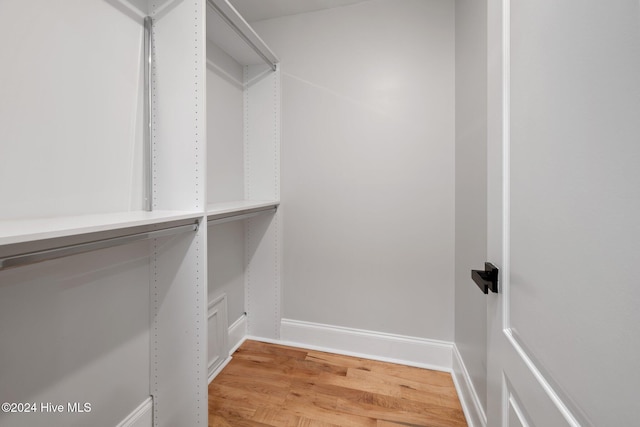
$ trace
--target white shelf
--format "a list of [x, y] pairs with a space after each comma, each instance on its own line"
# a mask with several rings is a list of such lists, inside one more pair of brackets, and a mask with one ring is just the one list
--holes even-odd
[[228, 219], [275, 209], [279, 206], [279, 201], [272, 200], [268, 201], [253, 201], [243, 200], [241, 201], [221, 202], [208, 205], [207, 210], [207, 219], [210, 221]]
[[227, 0], [207, 0], [207, 39], [216, 44], [242, 65], [254, 65], [266, 62], [273, 70], [279, 61], [277, 57], [246, 21]]
[[7, 220], [0, 221], [0, 246], [32, 242], [48, 239], [68, 237], [92, 233], [105, 232], [135, 227], [159, 225], [185, 220], [201, 218], [202, 214], [195, 212], [173, 211], [132, 211], [102, 214], [60, 217]]

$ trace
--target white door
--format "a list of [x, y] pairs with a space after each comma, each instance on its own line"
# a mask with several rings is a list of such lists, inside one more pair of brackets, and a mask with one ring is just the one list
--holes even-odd
[[488, 152], [489, 260], [500, 268], [500, 293], [488, 295], [488, 426], [640, 426], [640, 187], [640, 4], [639, 0], [489, 0], [489, 119]]

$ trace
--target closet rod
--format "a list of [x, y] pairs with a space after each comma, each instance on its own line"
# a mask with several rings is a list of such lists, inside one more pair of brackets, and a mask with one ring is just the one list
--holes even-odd
[[46, 250], [32, 252], [4, 258], [0, 259], [0, 271], [5, 269], [22, 266], [69, 256], [111, 247], [123, 245], [142, 240], [167, 236], [183, 232], [192, 231], [197, 231], [199, 223], [177, 226], [159, 230], [144, 232], [91, 242], [68, 245]]
[[275, 55], [244, 19], [227, 0], [207, 0], [207, 4], [212, 7], [225, 22], [246, 42], [266, 64], [270, 66], [273, 71], [276, 71], [278, 60]]
[[220, 217], [208, 220], [208, 225], [212, 225], [219, 224], [227, 222], [241, 220], [246, 219], [265, 213], [276, 213], [277, 209], [276, 207], [271, 207], [273, 208], [262, 209], [255, 211], [247, 213], [242, 213], [227, 215], [229, 216]]
[[151, 212], [153, 208], [153, 198], [152, 187], [153, 183], [152, 172], [152, 116], [151, 112], [152, 100], [152, 67], [153, 65], [152, 58], [153, 51], [152, 38], [153, 20], [148, 16], [144, 18], [144, 101], [144, 120], [146, 125], [144, 135], [144, 177], [145, 181], [144, 186], [144, 209]]

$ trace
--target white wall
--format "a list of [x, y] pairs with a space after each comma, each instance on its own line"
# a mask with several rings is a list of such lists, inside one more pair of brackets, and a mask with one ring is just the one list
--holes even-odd
[[235, 200], [242, 200], [244, 196], [243, 111], [243, 67], [221, 49], [211, 42], [207, 42], [207, 149], [207, 203], [211, 203]]
[[[38, 413], [0, 413], [0, 426], [113, 426], [124, 418], [149, 396], [150, 349], [149, 316], [149, 273], [148, 242], [141, 242], [41, 263], [0, 272], [0, 368], [0, 402], [37, 402]], [[67, 402], [91, 403], [90, 413], [67, 413]], [[66, 413], [54, 414], [41, 411], [40, 401], [64, 405]]]
[[456, 266], [455, 281], [455, 341], [482, 407], [486, 409], [486, 378], [487, 298], [470, 278], [470, 269], [483, 269], [487, 250], [487, 165], [487, 95], [486, 91], [487, 75], [487, 17], [486, 2], [474, 0], [456, 0], [456, 163], [455, 262]]
[[[244, 187], [243, 94], [243, 67], [212, 42], [207, 42], [207, 202], [211, 203], [244, 199]], [[245, 261], [244, 248], [245, 241], [244, 230], [245, 224], [241, 221], [225, 223], [208, 227], [208, 300], [213, 301], [224, 292], [227, 296], [229, 326], [242, 316], [245, 310], [244, 303], [244, 265]]]
[[29, 2], [11, 0], [0, 2], [0, 54], [4, 65], [0, 71], [0, 193], [3, 199], [0, 218], [21, 218], [123, 211], [141, 209], [143, 202], [142, 190], [143, 70], [142, 63], [143, 35], [142, 18], [134, 19], [106, 1], [80, 1], [68, 0], [53, 2], [40, 0]]
[[372, 0], [351, 6], [257, 22], [252, 24], [282, 60], [283, 84], [282, 211], [284, 218], [284, 318], [434, 339], [453, 340], [454, 270], [454, 3], [447, 0]]
[[245, 281], [245, 225], [243, 221], [234, 221], [208, 226], [208, 299], [210, 303], [221, 295], [226, 293], [228, 308], [228, 324], [230, 325], [241, 317], [245, 311], [245, 295], [244, 291]]

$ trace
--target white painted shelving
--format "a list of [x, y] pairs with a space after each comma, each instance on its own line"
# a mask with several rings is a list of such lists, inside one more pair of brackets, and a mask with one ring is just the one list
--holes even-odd
[[[216, 253], [215, 242], [207, 242], [208, 231], [233, 218], [243, 221], [235, 241], [249, 255], [237, 261], [244, 271], [245, 308], [252, 334], [276, 338], [279, 328], [279, 243], [280, 80], [277, 58], [227, 0], [137, 2], [6, 0], [0, 8], [0, 55], [5, 60], [0, 90], [0, 190], [0, 260], [8, 266], [0, 269], [0, 324], [17, 326], [0, 328], [2, 371], [0, 394], [22, 402], [91, 401], [92, 411], [82, 416], [84, 425], [121, 425], [123, 420], [140, 419], [157, 427], [207, 425], [207, 306], [218, 295], [208, 295], [209, 265]], [[144, 17], [153, 18], [150, 91], [144, 88]], [[74, 414], [33, 414], [28, 425], [72, 425]], [[24, 426], [26, 418], [0, 413], [1, 426]], [[218, 125], [233, 104], [234, 129]], [[150, 127], [145, 121], [144, 100], [149, 99]], [[34, 264], [13, 262], [17, 256], [34, 260]], [[152, 211], [144, 211], [146, 197], [152, 199]], [[63, 255], [46, 258], [47, 252], [63, 250]], [[144, 154], [147, 125], [150, 153]], [[164, 231], [178, 229], [182, 232], [169, 236]], [[217, 83], [206, 76], [215, 71]], [[218, 123], [206, 114], [217, 114]]]

